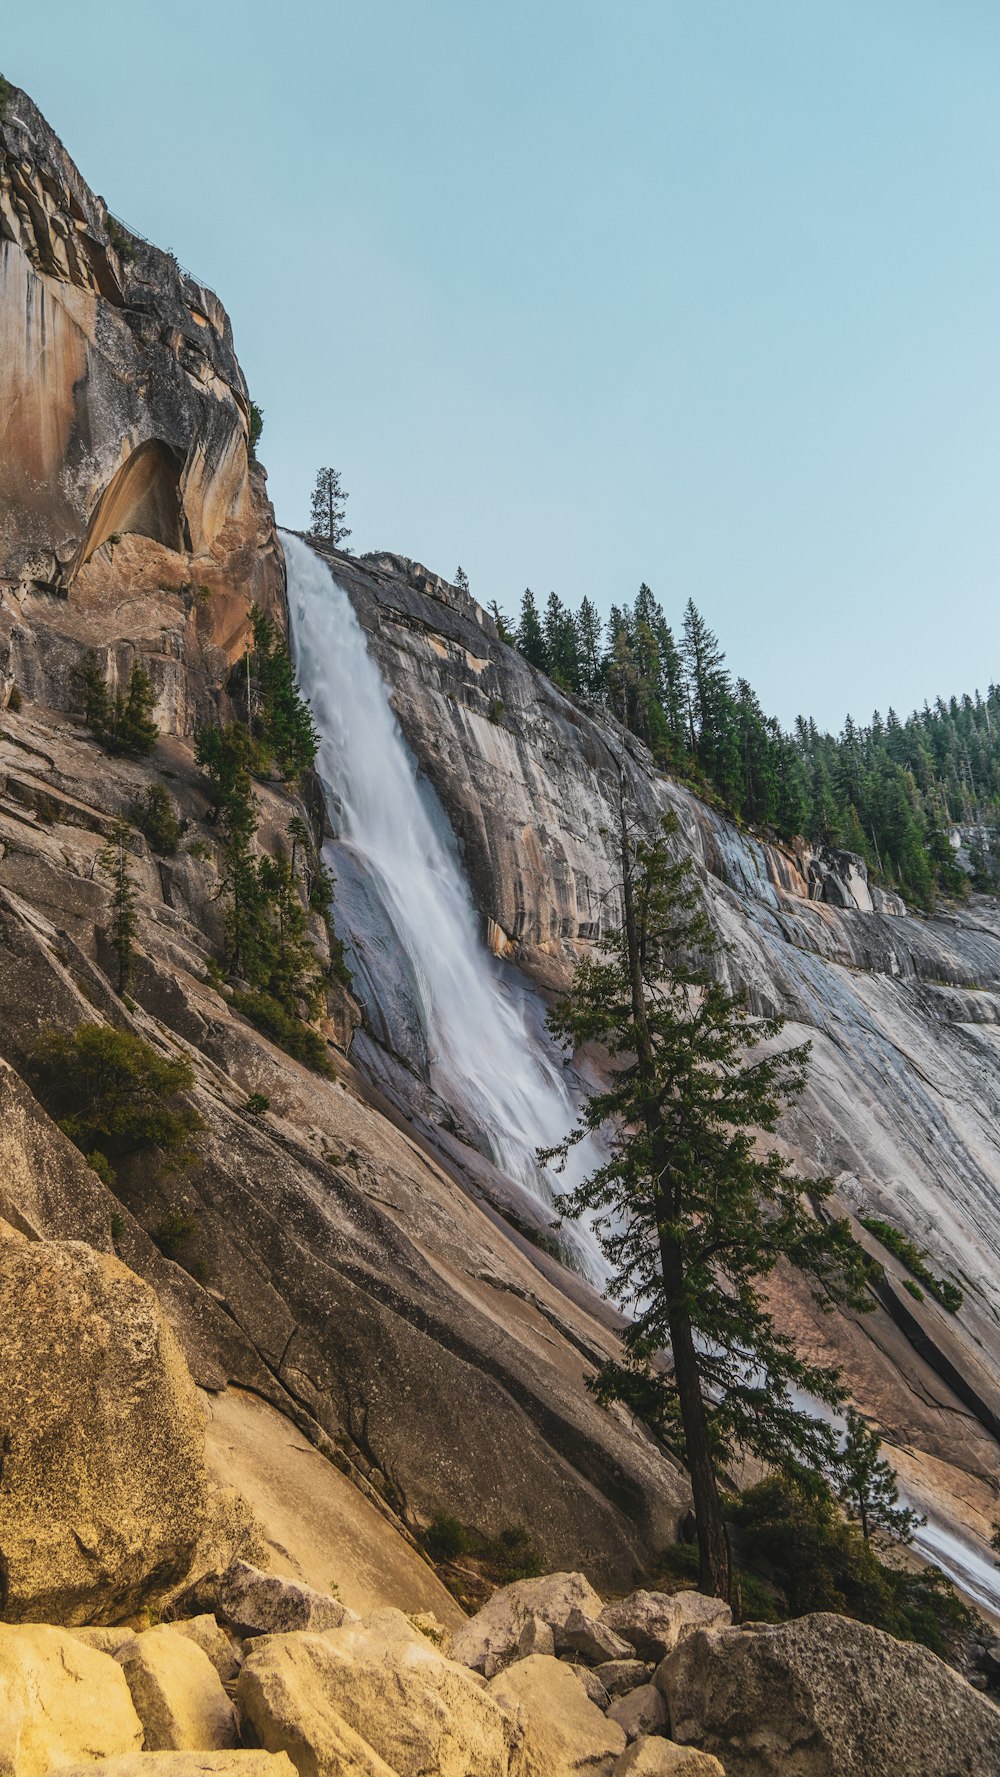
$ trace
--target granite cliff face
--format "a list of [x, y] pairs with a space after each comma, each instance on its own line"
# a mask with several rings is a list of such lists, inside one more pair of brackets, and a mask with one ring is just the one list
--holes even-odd
[[857, 1230], [887, 1269], [880, 1310], [860, 1320], [817, 1317], [789, 1288], [784, 1309], [806, 1342], [839, 1358], [859, 1401], [880, 1422], [909, 1490], [957, 1525], [989, 1581], [988, 1532], [995, 1511], [1000, 1399], [1000, 1176], [995, 1137], [999, 1117], [1000, 915], [991, 900], [976, 898], [961, 912], [918, 918], [867, 880], [864, 865], [848, 854], [770, 846], [741, 831], [656, 769], [640, 745], [595, 709], [568, 698], [497, 638], [494, 622], [468, 597], [413, 562], [390, 556], [329, 557], [365, 625], [407, 741], [456, 830], [488, 941], [547, 990], [563, 986], [575, 959], [616, 911], [614, 840], [619, 771], [625, 769], [632, 801], [649, 815], [672, 808], [705, 883], [713, 919], [731, 949], [726, 967], [762, 1013], [781, 1012], [790, 1039], [812, 1042], [811, 1084], [782, 1134], [802, 1172], [834, 1176], [842, 1208], [887, 1219], [931, 1252], [934, 1268], [959, 1283], [966, 1299], [957, 1317], [903, 1289], [907, 1272], [875, 1239]]
[[174, 259], [118, 225], [89, 188], [27, 95], [10, 88], [0, 133], [0, 576], [5, 588], [0, 637], [0, 680], [57, 709], [75, 707], [73, 672], [87, 646], [109, 661], [113, 677], [140, 659], [159, 693], [158, 719], [165, 732], [189, 732], [207, 713], [199, 688], [243, 649], [248, 605], [281, 608], [282, 571], [263, 476], [249, 455], [250, 400], [233, 348], [230, 322], [218, 298], [181, 270]]

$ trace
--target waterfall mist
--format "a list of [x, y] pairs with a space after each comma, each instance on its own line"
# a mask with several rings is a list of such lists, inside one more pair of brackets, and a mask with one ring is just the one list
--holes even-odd
[[[335, 897], [338, 931], [375, 992], [379, 964], [397, 975], [375, 1013], [397, 1054], [418, 1056], [434, 1090], [458, 1115], [499, 1169], [545, 1204], [554, 1204], [560, 1188], [599, 1164], [601, 1154], [591, 1140], [574, 1150], [564, 1181], [556, 1179], [536, 1164], [536, 1149], [558, 1142], [577, 1119], [560, 1052], [546, 1033], [538, 999], [513, 969], [497, 961], [485, 947], [451, 830], [429, 786], [420, 779], [350, 599], [327, 563], [298, 537], [284, 533], [294, 664], [321, 736], [316, 765], [339, 844], [334, 873], [352, 878]], [[595, 1280], [604, 1274], [603, 1258], [589, 1229], [567, 1222], [559, 1237], [569, 1259]]]

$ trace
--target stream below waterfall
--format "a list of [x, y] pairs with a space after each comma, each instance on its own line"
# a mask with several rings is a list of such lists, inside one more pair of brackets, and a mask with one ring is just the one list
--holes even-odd
[[[321, 736], [316, 763], [336, 839], [327, 859], [336, 876], [335, 917], [370, 1030], [427, 1082], [493, 1164], [545, 1206], [554, 1206], [560, 1193], [601, 1162], [593, 1141], [580, 1142], [559, 1179], [537, 1164], [536, 1149], [556, 1144], [576, 1121], [577, 1109], [567, 1081], [565, 1058], [545, 1028], [542, 1004], [518, 971], [494, 958], [484, 942], [452, 832], [436, 796], [418, 772], [350, 599], [323, 559], [298, 537], [284, 532], [294, 666]], [[603, 1258], [588, 1227], [567, 1221], [559, 1241], [570, 1262], [596, 1282], [604, 1276]]]

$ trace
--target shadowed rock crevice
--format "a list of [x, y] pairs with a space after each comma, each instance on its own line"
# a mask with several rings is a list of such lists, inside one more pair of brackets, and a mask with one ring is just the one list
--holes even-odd
[[89, 523], [76, 567], [83, 564], [108, 540], [129, 532], [145, 536], [176, 552], [190, 549], [190, 536], [184, 515], [180, 489], [181, 463], [177, 453], [159, 439], [141, 444], [128, 458], [104, 492]]

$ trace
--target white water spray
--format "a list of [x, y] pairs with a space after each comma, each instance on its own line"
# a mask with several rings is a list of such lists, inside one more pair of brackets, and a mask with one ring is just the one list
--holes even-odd
[[[407, 959], [411, 1003], [419, 1019], [433, 1087], [484, 1140], [496, 1165], [545, 1204], [554, 1203], [558, 1183], [537, 1166], [535, 1150], [559, 1142], [576, 1120], [576, 1110], [564, 1079], [559, 1053], [540, 1027], [531, 993], [495, 961], [480, 938], [476, 913], [451, 839], [419, 778], [351, 601], [325, 561], [296, 536], [283, 534], [296, 671], [321, 736], [316, 764], [338, 836], [360, 864]], [[563, 1237], [581, 1267], [596, 1279], [603, 1263], [590, 1232], [567, 1223]], [[600, 1162], [591, 1142], [579, 1144], [568, 1183]]]

